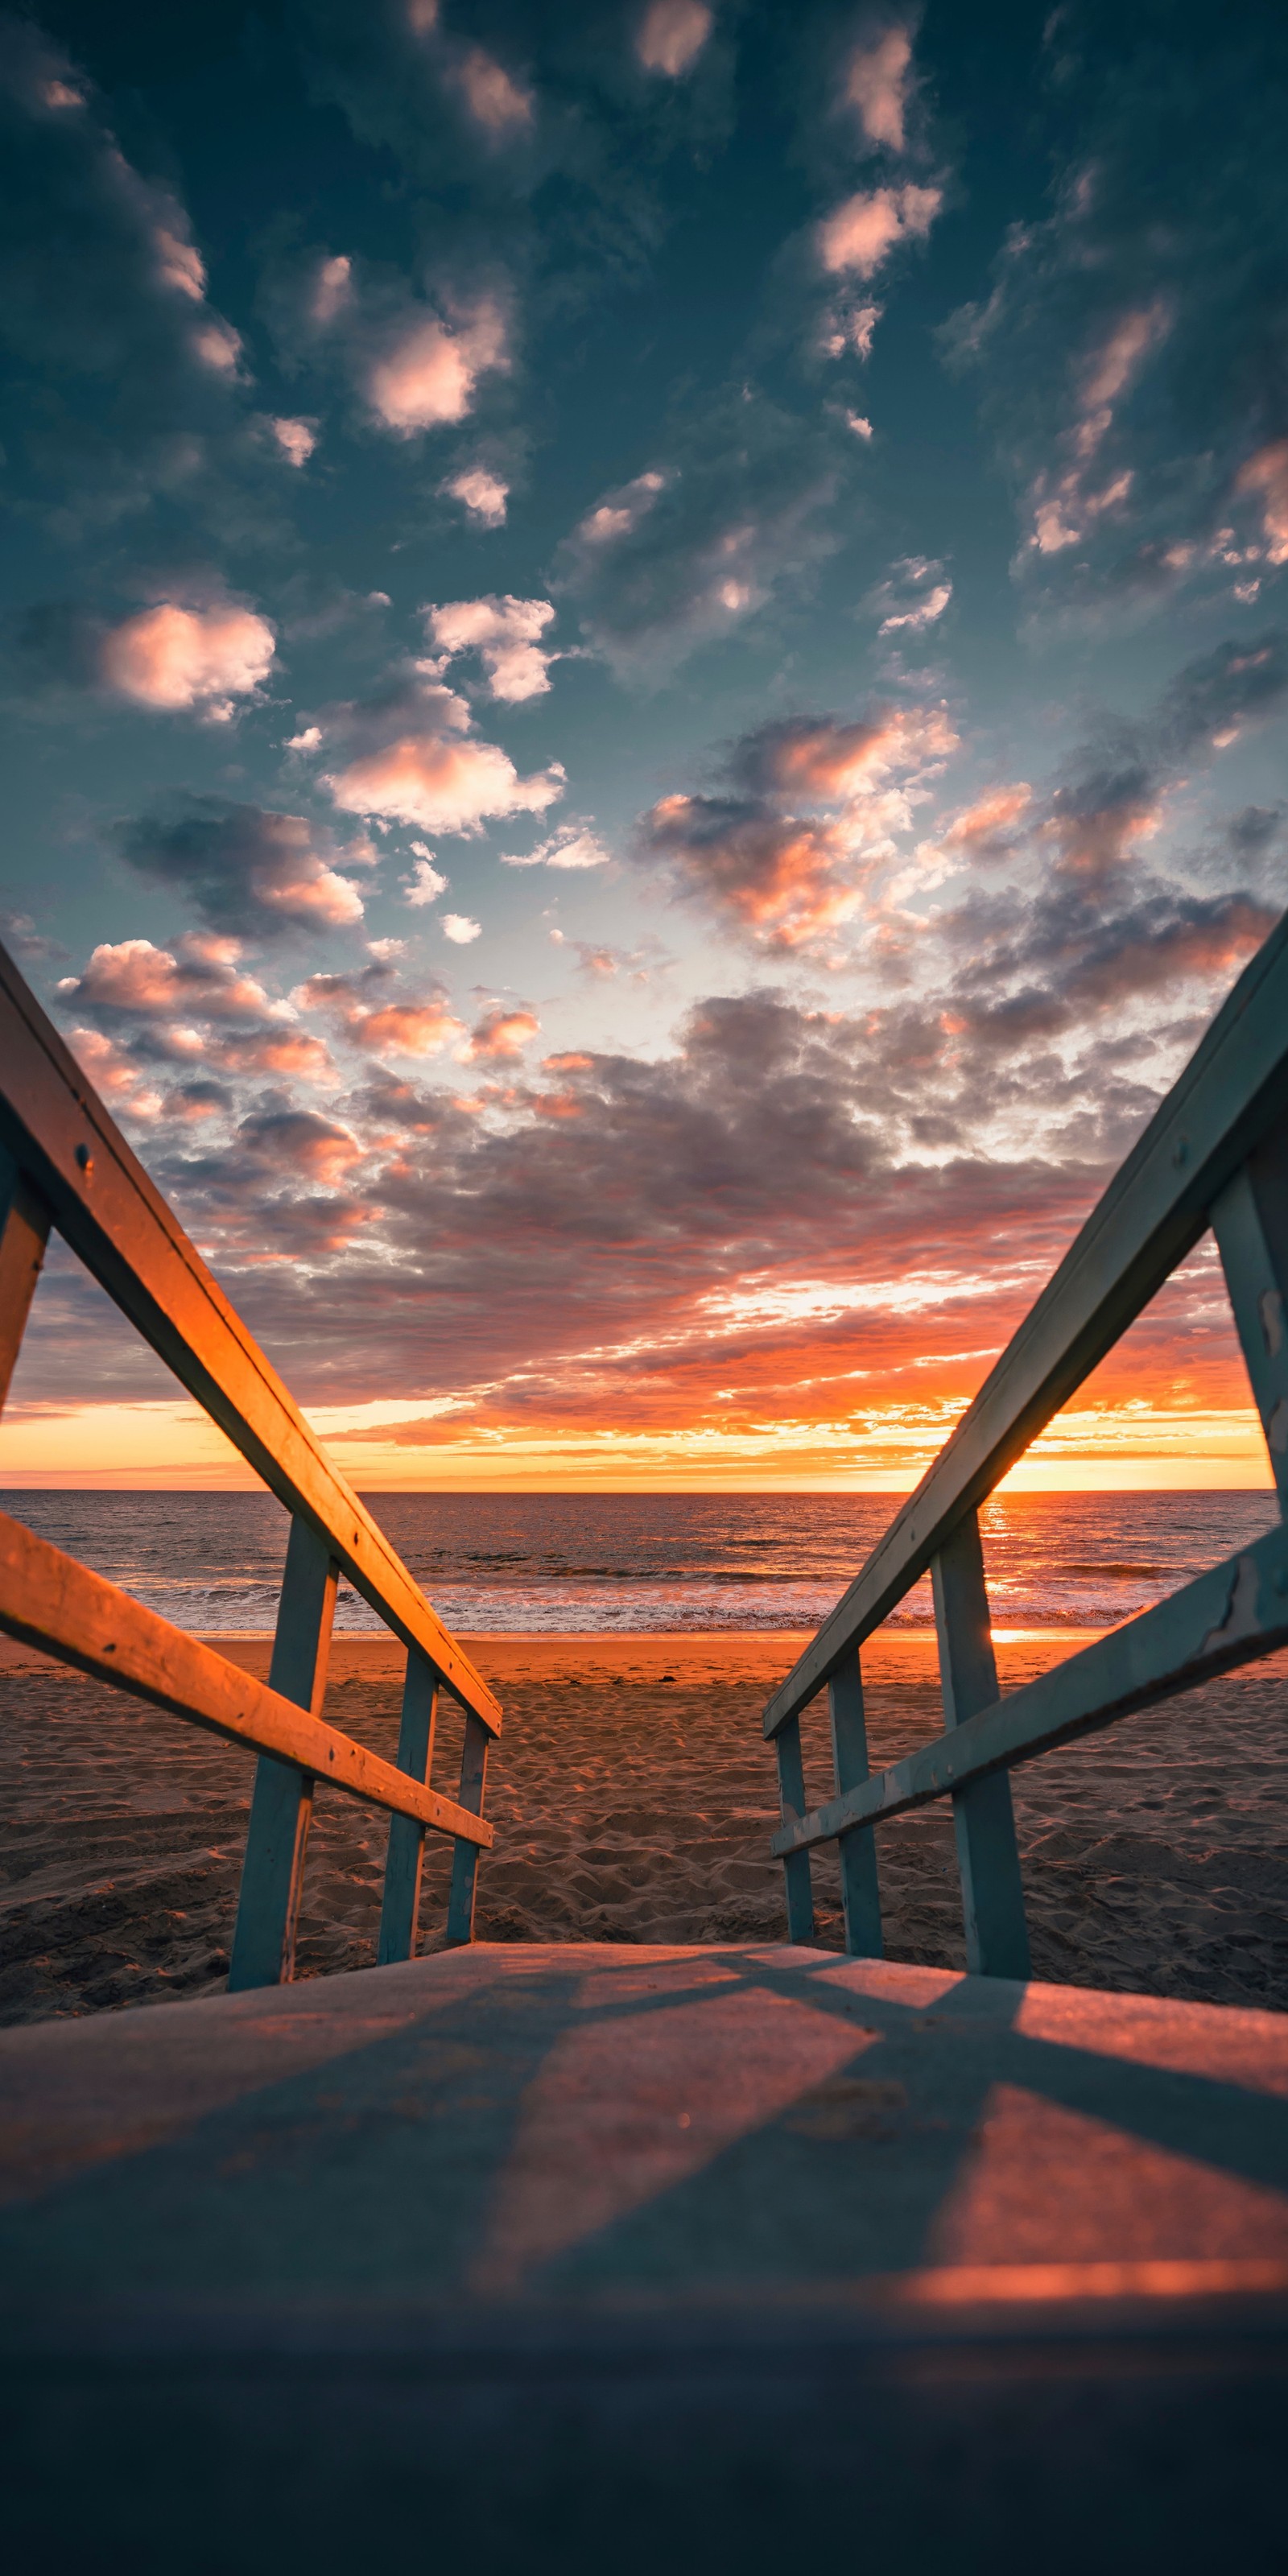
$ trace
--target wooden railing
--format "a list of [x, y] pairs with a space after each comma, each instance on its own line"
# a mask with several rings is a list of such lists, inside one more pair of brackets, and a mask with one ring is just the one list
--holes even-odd
[[[425, 1830], [451, 1835], [455, 1844], [446, 1936], [454, 1943], [472, 1939], [478, 1855], [494, 1838], [483, 1814], [487, 1746], [501, 1732], [500, 1706], [360, 1500], [336, 1471], [282, 1383], [188, 1239], [9, 958], [0, 948], [0, 1405], [7, 1392], [52, 1226], [293, 1516], [267, 1686], [0, 1514], [0, 1630], [256, 1752], [258, 1759], [230, 1969], [230, 1988], [266, 1985], [292, 1976], [305, 1848], [317, 1778], [391, 1813], [378, 1957], [385, 1964], [414, 1954]], [[338, 1576], [344, 1574], [408, 1650], [397, 1765], [383, 1761], [321, 1719]], [[464, 1708], [464, 1751], [456, 1800], [429, 1788], [437, 1705], [443, 1688]]]
[[[1288, 1532], [1283, 1527], [1000, 1701], [978, 1522], [979, 1506], [1211, 1226], [1213, 1230], [1282, 1512], [1288, 1483], [1288, 917], [1250, 963], [1198, 1048], [943, 1449], [766, 1709], [763, 1731], [776, 1741], [783, 1822], [771, 1845], [784, 1864], [790, 1938], [808, 1942], [814, 1929], [810, 1850], [838, 1839], [847, 1948], [880, 1956], [882, 1932], [873, 1824], [942, 1796], [952, 1797], [969, 1968], [1016, 1978], [1028, 1974], [1028, 1943], [1008, 1772], [1014, 1765], [1288, 1643]], [[869, 1776], [861, 1668], [862, 1647], [926, 1571], [931, 1572], [946, 1733], [881, 1774]], [[807, 1813], [800, 1726], [802, 1710], [827, 1687], [835, 1795]]]

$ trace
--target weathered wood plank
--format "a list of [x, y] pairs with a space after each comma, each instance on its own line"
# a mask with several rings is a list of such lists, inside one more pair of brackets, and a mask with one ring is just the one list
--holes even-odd
[[[423, 1864], [424, 1830], [413, 1818], [395, 1815], [390, 1823], [376, 1964], [388, 1964], [415, 1956]], [[408, 1659], [402, 1706], [397, 1766], [419, 1782], [430, 1779], [436, 1723], [438, 1675], [419, 1655], [411, 1654]]]
[[[871, 1829], [859, 1829], [840, 1838], [839, 1855], [847, 1953], [880, 1959], [883, 1949], [879, 1881], [875, 1843]], [[870, 1775], [860, 1656], [857, 1651], [834, 1673], [828, 1687], [834, 1774], [838, 1794], [864, 1783]]]
[[[294, 1976], [296, 1936], [314, 1791], [314, 1774], [264, 1754], [257, 1764], [229, 1971], [229, 1992], [289, 1982]], [[323, 1706], [337, 1586], [337, 1569], [327, 1544], [308, 1523], [296, 1518], [291, 1525], [269, 1675], [269, 1688], [318, 1717]]]
[[[1025, 1979], [1031, 1966], [1009, 1776], [996, 1770], [953, 1792], [955, 1839], [961, 1887], [968, 1971], [981, 1974]], [[952, 1730], [996, 1703], [999, 1696], [978, 1520], [973, 1511], [960, 1521], [933, 1562], [932, 1576], [945, 1721]]]
[[[463, 1838], [455, 1843], [446, 1930], [449, 1946], [472, 1942], [477, 1884], [478, 1844]], [[459, 1792], [460, 1807], [481, 1816], [484, 1800], [488, 1751], [488, 1735], [471, 1715], [466, 1715]]]
[[[815, 1923], [811, 1870], [808, 1850], [792, 1850], [783, 1856], [788, 1940], [806, 1945], [814, 1939]], [[805, 1813], [806, 1797], [799, 1721], [780, 1730], [776, 1748], [781, 1813], [785, 1821]]]
[[10, 1156], [0, 1149], [0, 1410], [6, 1399], [44, 1257], [51, 1217]]
[[1288, 1140], [1280, 1131], [1253, 1154], [1213, 1206], [1211, 1215], [1231, 1304], [1282, 1507], [1288, 1488]]
[[0, 1513], [0, 1631], [245, 1747], [296, 1765], [354, 1797], [394, 1813], [411, 1815], [435, 1830], [491, 1847], [494, 1829], [481, 1816], [422, 1786], [338, 1730], [285, 1699], [191, 1636], [174, 1627], [10, 1518]]
[[1279, 1527], [1140, 1616], [853, 1790], [779, 1829], [770, 1842], [775, 1857], [808, 1850], [855, 1826], [911, 1810], [999, 1769], [1033, 1757], [1166, 1697], [1198, 1686], [1233, 1668], [1288, 1645], [1288, 1532]]
[[330, 1461], [285, 1388], [181, 1228], [6, 953], [0, 948], [0, 1143], [28, 1178], [73, 1251], [284, 1504], [327, 1538], [342, 1570], [401, 1639], [433, 1661], [451, 1691], [496, 1735], [502, 1715], [494, 1695], [441, 1623], [382, 1531]]
[[975, 1509], [1131, 1323], [1205, 1230], [1210, 1210], [1246, 1158], [1288, 1114], [1288, 917], [1249, 964], [1187, 1067], [1110, 1185], [917, 1490], [901, 1510], [832, 1614], [765, 1708], [764, 1732], [771, 1737], [809, 1702], [849, 1654], [873, 1632], [930, 1564], [963, 1514]]

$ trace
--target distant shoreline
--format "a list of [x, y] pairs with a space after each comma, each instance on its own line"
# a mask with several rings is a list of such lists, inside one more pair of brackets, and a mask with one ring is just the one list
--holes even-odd
[[[811, 1628], [734, 1630], [526, 1632], [453, 1632], [486, 1677], [501, 1682], [516, 1675], [553, 1680], [569, 1675], [675, 1680], [696, 1686], [708, 1681], [763, 1681], [768, 1689], [787, 1672], [816, 1632]], [[401, 1674], [406, 1651], [390, 1633], [342, 1632], [333, 1639], [330, 1666], [331, 1681], [377, 1681]], [[1102, 1630], [1045, 1628], [997, 1632], [995, 1646], [1003, 1675], [1013, 1654], [1046, 1665], [1092, 1641]], [[865, 1667], [872, 1671], [932, 1663], [936, 1652], [933, 1630], [880, 1631], [864, 1648]], [[273, 1632], [264, 1630], [203, 1632], [201, 1641], [263, 1679], [267, 1677]], [[43, 1670], [56, 1660], [0, 1637], [0, 1671]]]

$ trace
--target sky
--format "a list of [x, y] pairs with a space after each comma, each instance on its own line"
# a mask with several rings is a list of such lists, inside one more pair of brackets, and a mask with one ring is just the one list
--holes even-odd
[[[1288, 678], [1288, 17], [1267, 5], [755, 5], [755, 0], [298, 0], [70, 5], [1, 18], [5, 822], [1, 936], [350, 1480], [364, 1487], [910, 1487], [922, 1473], [1284, 903]], [[1015, 1474], [1034, 1486], [1265, 1485], [1265, 1462], [1210, 1242], [1187, 1264]], [[248, 1472], [65, 1252], [53, 1250], [0, 1433], [0, 1483], [237, 1484]]]

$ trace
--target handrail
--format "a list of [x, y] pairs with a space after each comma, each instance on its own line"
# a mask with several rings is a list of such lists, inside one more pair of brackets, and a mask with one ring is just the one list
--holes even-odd
[[4, 1514], [0, 1514], [0, 1628], [21, 1642], [64, 1659], [80, 1670], [260, 1754], [294, 1764], [349, 1795], [433, 1829], [490, 1849], [493, 1825], [419, 1782], [250, 1675], [192, 1635], [181, 1631]]
[[[51, 1224], [292, 1515], [267, 1686], [0, 1514], [0, 1630], [256, 1752], [257, 1765], [229, 1970], [230, 1991], [291, 1978], [315, 1783], [319, 1779], [388, 1811], [391, 1819], [377, 1957], [382, 1965], [415, 1955], [425, 1830], [449, 1834], [454, 1847], [445, 1936], [450, 1945], [472, 1941], [479, 1852], [494, 1840], [483, 1813], [488, 1746], [502, 1728], [499, 1702], [434, 1611], [380, 1527], [340, 1475], [5, 952], [0, 948], [0, 1406], [23, 1336]], [[396, 1765], [387, 1763], [322, 1718], [337, 1585], [343, 1572], [408, 1650]], [[440, 1685], [465, 1709], [459, 1797], [452, 1801], [430, 1787]]]
[[767, 1706], [763, 1731], [770, 1738], [795, 1717], [925, 1573], [959, 1521], [980, 1504], [1152, 1298], [1206, 1229], [1213, 1201], [1288, 1105], [1288, 915], [1246, 968], [1200, 1045], [931, 1466]]
[[0, 1142], [46, 1203], [59, 1232], [112, 1298], [285, 1506], [324, 1538], [345, 1575], [405, 1644], [426, 1656], [453, 1693], [495, 1738], [501, 1729], [500, 1703], [437, 1616], [377, 1523], [331, 1462], [272, 1367], [216, 1282], [6, 953], [0, 950]]
[[[782, 1823], [770, 1846], [784, 1866], [790, 1938], [809, 1941], [815, 1929], [809, 1854], [821, 1843], [838, 1841], [847, 1949], [871, 1956], [882, 1948], [873, 1824], [941, 1796], [952, 1797], [969, 1969], [988, 1974], [1026, 1976], [1029, 1951], [1008, 1771], [1017, 1763], [1288, 1644], [1288, 1269], [1288, 915], [1246, 968], [1195, 1052], [934, 1462], [764, 1711], [764, 1734], [776, 1741]], [[978, 1519], [979, 1506], [1210, 1227], [1215, 1232], [1234, 1320], [1278, 1495], [1282, 1524], [1254, 1546], [1000, 1701]], [[926, 1571], [931, 1572], [945, 1724], [942, 1736], [875, 1777], [869, 1772], [860, 1649]], [[827, 1686], [836, 1795], [807, 1810], [800, 1723], [802, 1710]]]

